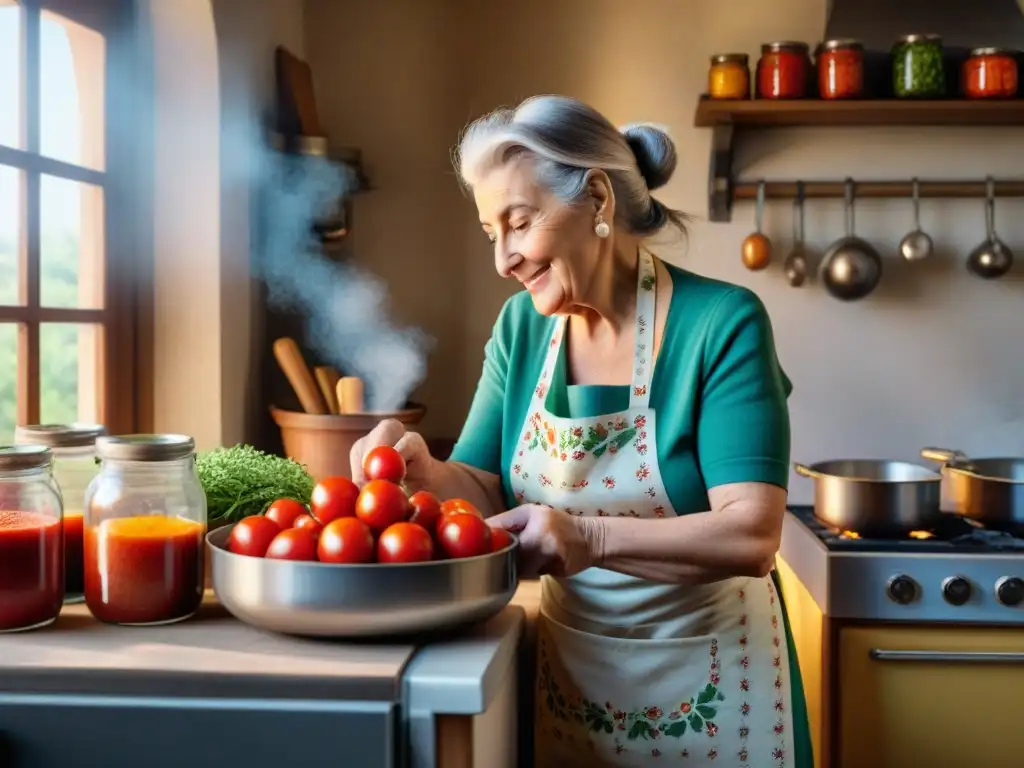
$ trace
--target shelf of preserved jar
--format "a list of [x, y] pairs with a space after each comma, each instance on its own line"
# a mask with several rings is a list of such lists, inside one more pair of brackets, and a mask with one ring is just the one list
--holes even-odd
[[713, 130], [710, 154], [709, 181], [709, 219], [714, 222], [731, 221], [731, 208], [736, 195], [732, 169], [734, 144], [737, 132], [750, 132], [754, 130], [793, 127], [869, 127], [873, 126], [936, 127], [1024, 127], [1024, 99], [996, 100], [966, 100], [962, 99], [930, 100], [891, 99], [877, 100], [716, 100], [702, 96], [696, 108], [694, 126]]

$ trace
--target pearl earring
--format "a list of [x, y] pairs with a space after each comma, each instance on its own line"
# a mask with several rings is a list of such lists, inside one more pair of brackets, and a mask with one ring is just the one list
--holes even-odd
[[607, 238], [610, 233], [610, 226], [604, 221], [602, 216], [599, 213], [596, 218], [596, 221], [594, 229], [596, 235], [600, 238]]

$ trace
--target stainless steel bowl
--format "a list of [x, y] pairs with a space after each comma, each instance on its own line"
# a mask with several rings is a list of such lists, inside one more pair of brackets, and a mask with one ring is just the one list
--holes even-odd
[[411, 564], [344, 565], [273, 560], [237, 555], [225, 549], [233, 525], [212, 530], [207, 536], [213, 588], [224, 607], [238, 619], [250, 625], [285, 634], [339, 638], [376, 637], [436, 631], [490, 618], [510, 602], [518, 585], [516, 559], [518, 540], [502, 551], [478, 557]]

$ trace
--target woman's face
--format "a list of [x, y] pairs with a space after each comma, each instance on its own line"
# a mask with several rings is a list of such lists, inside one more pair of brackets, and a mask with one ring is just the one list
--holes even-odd
[[495, 267], [502, 277], [517, 279], [529, 292], [537, 311], [545, 316], [572, 311], [573, 304], [585, 292], [605, 241], [595, 235], [595, 223], [598, 210], [611, 222], [601, 189], [580, 205], [567, 205], [534, 181], [530, 159], [519, 158], [489, 171], [478, 179], [473, 191], [482, 227], [494, 247]]

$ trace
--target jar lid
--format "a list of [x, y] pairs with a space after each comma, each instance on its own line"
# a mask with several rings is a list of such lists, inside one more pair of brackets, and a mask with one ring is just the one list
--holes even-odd
[[102, 436], [96, 439], [97, 455], [102, 459], [128, 461], [168, 461], [187, 457], [194, 453], [195, 445], [193, 438], [184, 435], [164, 434], [143, 434], [138, 435]]
[[726, 53], [722, 54], [716, 54], [711, 57], [711, 62], [713, 65], [734, 62], [747, 64], [749, 60], [748, 54], [742, 53]]
[[858, 40], [850, 38], [844, 39], [835, 39], [824, 41], [821, 45], [819, 50], [825, 51], [838, 50], [862, 50], [864, 46], [862, 42]]
[[19, 445], [40, 445], [52, 448], [92, 447], [95, 443], [96, 439], [106, 433], [105, 426], [93, 424], [73, 424], [69, 425], [53, 424], [32, 425], [18, 426], [15, 432], [15, 443]]
[[809, 44], [797, 41], [777, 41], [776, 42], [764, 43], [761, 47], [762, 54], [766, 53], [789, 52], [805, 52], [809, 51]]
[[974, 57], [979, 56], [1016, 56], [1020, 54], [1020, 51], [1014, 49], [994, 47], [981, 47], [970, 50], [970, 56]]
[[44, 468], [50, 465], [52, 461], [52, 453], [48, 447], [40, 445], [17, 445], [13, 446], [0, 446], [0, 472], [11, 472]]
[[895, 44], [911, 44], [924, 42], [935, 43], [941, 43], [942, 37], [936, 34], [911, 34], [898, 37]]

